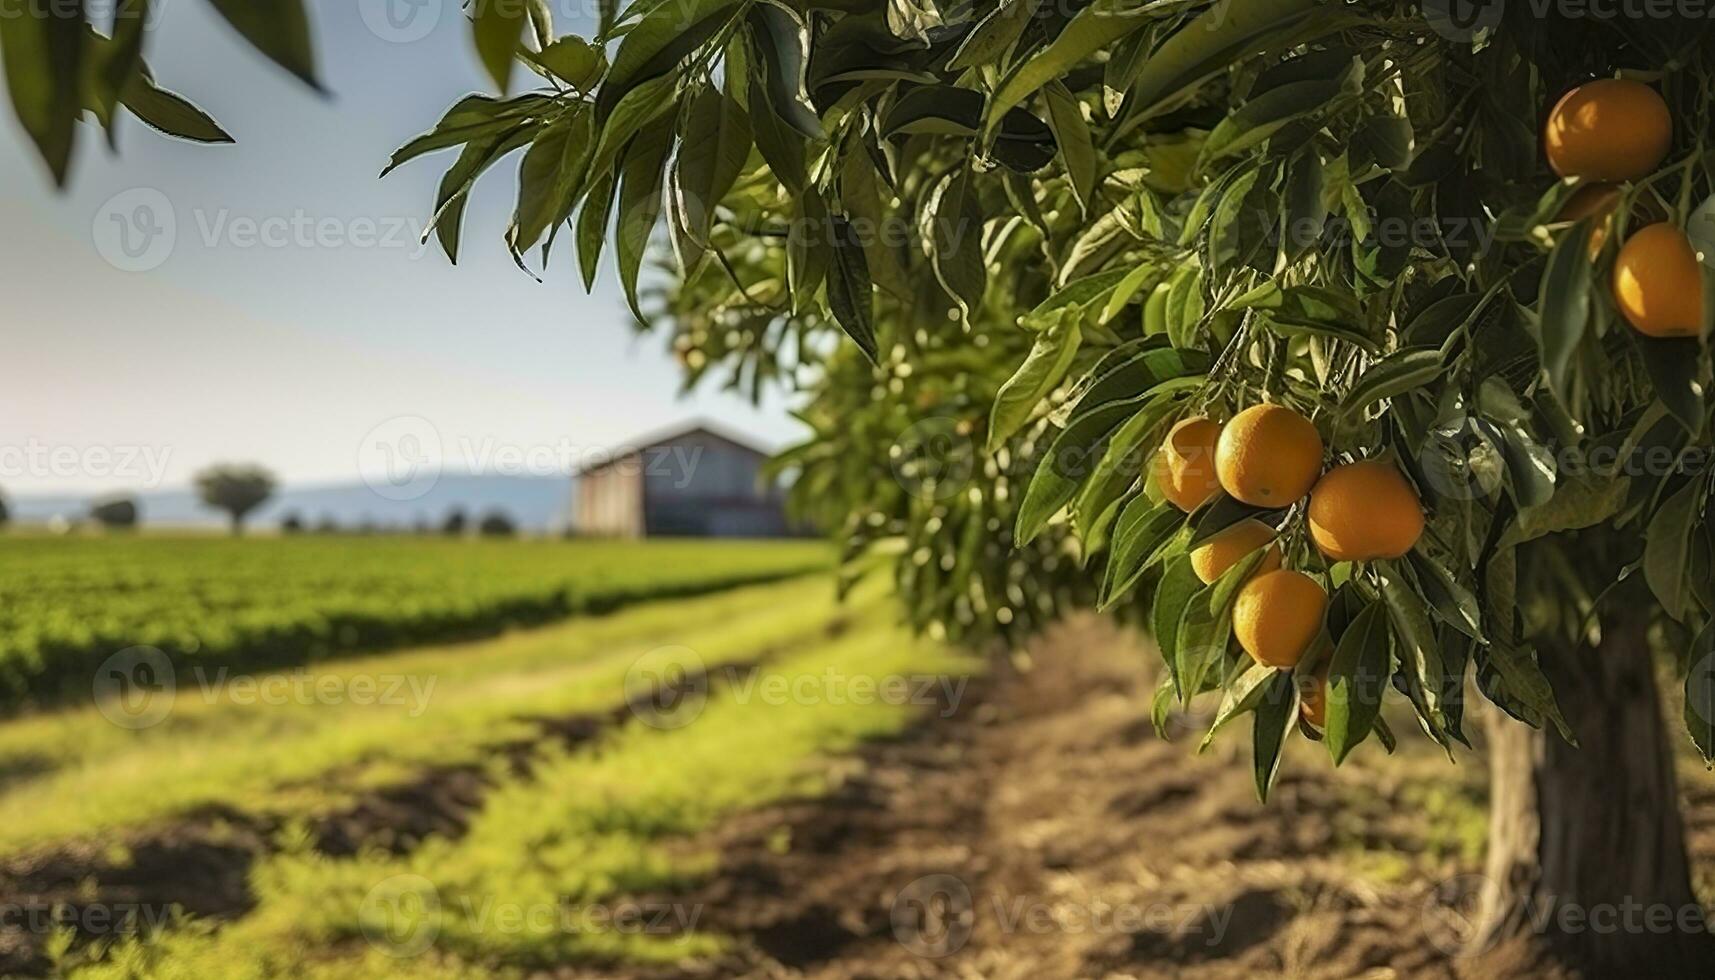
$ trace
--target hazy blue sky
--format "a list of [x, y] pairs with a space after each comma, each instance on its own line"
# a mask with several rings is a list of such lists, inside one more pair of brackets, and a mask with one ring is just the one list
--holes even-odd
[[[608, 268], [594, 295], [584, 295], [570, 249], [559, 252], [542, 285], [516, 270], [500, 240], [511, 211], [516, 157], [491, 171], [472, 199], [459, 267], [415, 242], [449, 155], [421, 159], [382, 181], [376, 178], [393, 148], [433, 123], [455, 98], [484, 88], [457, 0], [422, 0], [399, 34], [368, 27], [385, 0], [312, 0], [321, 71], [333, 97], [322, 99], [251, 51], [197, 0], [168, 0], [149, 53], [158, 81], [203, 105], [239, 140], [235, 147], [207, 147], [168, 140], [130, 118], [122, 125], [120, 157], [109, 157], [94, 128], [85, 131], [70, 193], [53, 195], [8, 111], [0, 128], [0, 272], [7, 344], [0, 360], [0, 490], [10, 494], [138, 489], [157, 471], [162, 486], [182, 486], [194, 470], [216, 459], [261, 461], [292, 483], [355, 479], [368, 434], [402, 415], [427, 420], [439, 434], [448, 470], [504, 447], [532, 454], [527, 468], [700, 414], [775, 445], [791, 440], [797, 426], [778, 403], [755, 411], [745, 400], [711, 389], [680, 401], [677, 369], [657, 336], [636, 337]], [[115, 218], [163, 196], [177, 228], [169, 252], [144, 253], [150, 272], [121, 271], [104, 254], [117, 255]], [[251, 241], [252, 222], [288, 223], [300, 217], [333, 229], [305, 243]], [[554, 0], [561, 32], [588, 26], [582, 0]]]

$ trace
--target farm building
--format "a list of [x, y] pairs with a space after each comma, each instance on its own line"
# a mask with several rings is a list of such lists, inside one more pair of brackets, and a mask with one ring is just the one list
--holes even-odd
[[783, 494], [778, 484], [764, 479], [760, 470], [768, 457], [764, 451], [699, 424], [619, 450], [579, 471], [576, 490], [575, 531], [582, 535], [604, 537], [777, 537], [795, 533], [785, 514]]

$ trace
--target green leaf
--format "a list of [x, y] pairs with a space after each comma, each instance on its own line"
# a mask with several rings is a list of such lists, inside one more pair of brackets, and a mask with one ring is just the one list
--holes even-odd
[[672, 132], [672, 126], [651, 127], [651, 123], [677, 106], [674, 96], [677, 85], [674, 76], [665, 75], [642, 84], [622, 99], [602, 123], [589, 166], [589, 178], [593, 180], [610, 175], [624, 151], [634, 138], [652, 128]]
[[1411, 391], [1429, 384], [1441, 376], [1443, 368], [1443, 354], [1437, 349], [1406, 348], [1392, 352], [1369, 366], [1341, 403], [1341, 411], [1349, 415], [1359, 412], [1380, 401]]
[[1566, 741], [1573, 746], [1577, 745], [1576, 737], [1560, 710], [1551, 686], [1532, 653], [1526, 649], [1513, 647], [1510, 643], [1497, 642], [1484, 649], [1487, 656], [1479, 656], [1478, 680], [1485, 694], [1498, 706], [1524, 721], [1534, 724], [1551, 721]]
[[1200, 325], [1205, 309], [1201, 271], [1197, 266], [1189, 264], [1181, 267], [1169, 282], [1169, 291], [1166, 302], [1167, 335], [1173, 347], [1183, 350], [1192, 349], [1196, 338], [1196, 329]]
[[1339, 79], [1300, 81], [1268, 90], [1247, 101], [1216, 126], [1204, 144], [1203, 153], [1207, 160], [1215, 160], [1244, 152], [1261, 143], [1289, 124], [1324, 110], [1342, 86]]
[[626, 152], [619, 189], [615, 234], [616, 259], [623, 289], [634, 316], [641, 322], [646, 322], [637, 299], [638, 275], [653, 231], [662, 213], [665, 168], [673, 140], [673, 131], [669, 126], [647, 128], [639, 134]]
[[[221, 16], [261, 53], [318, 91], [321, 87], [316, 77], [314, 49], [308, 17], [302, 0], [209, 0]], [[499, 6], [522, 10], [517, 4], [485, 3], [486, 7]]]
[[1260, 519], [1267, 523], [1276, 523], [1281, 510], [1255, 507], [1241, 502], [1221, 492], [1191, 519], [1195, 530], [1188, 543], [1188, 547], [1195, 547], [1217, 534], [1242, 521], [1249, 519]]
[[607, 64], [601, 49], [574, 35], [566, 35], [536, 52], [522, 52], [528, 60], [551, 76], [565, 82], [581, 92], [590, 92]]
[[[518, 199], [507, 240], [515, 256], [537, 244], [559, 210], [560, 201], [558, 194], [563, 167], [577, 167], [583, 153], [588, 151], [588, 120], [584, 113], [576, 111], [544, 127], [524, 156], [520, 166]], [[579, 132], [582, 145], [574, 145], [573, 132]]]
[[1360, 138], [1370, 150], [1378, 165], [1389, 170], [1402, 170], [1408, 167], [1412, 159], [1414, 146], [1414, 132], [1409, 119], [1402, 116], [1388, 114], [1371, 118], [1360, 131]]
[[1006, 112], [1051, 82], [1064, 77], [1074, 66], [1128, 34], [1149, 24], [1153, 19], [1150, 12], [1127, 0], [1097, 0], [1077, 13], [1049, 45], [1022, 65], [1005, 80], [989, 103], [984, 129], [995, 131]]
[[163, 134], [192, 141], [213, 144], [230, 144], [235, 140], [202, 110], [179, 95], [159, 88], [144, 74], [138, 73], [127, 86], [121, 98], [122, 104], [141, 121]]
[[[807, 185], [807, 153], [803, 137], [786, 125], [773, 110], [767, 99], [759, 96], [753, 86], [749, 106], [753, 136], [756, 147], [776, 179], [793, 195], [804, 193]], [[849, 160], [860, 157], [861, 153], [847, 154]]]
[[1702, 342], [1691, 338], [1650, 338], [1635, 334], [1633, 338], [1642, 356], [1656, 392], [1656, 396], [1687, 432], [1696, 435], [1701, 432], [1705, 415], [1701, 380], [1704, 362]]
[[1210, 747], [1217, 733], [1233, 720], [1257, 709], [1271, 689], [1279, 674], [1288, 673], [1252, 661], [1247, 657], [1237, 663], [1235, 669], [1239, 671], [1238, 677], [1224, 687], [1224, 696], [1209, 729], [1196, 750], [1201, 754]]
[[643, 83], [664, 78], [676, 86], [675, 70], [684, 59], [728, 25], [741, 5], [740, 0], [674, 0], [647, 7], [641, 18], [624, 36], [614, 53], [611, 65], [595, 99], [597, 121], [605, 121], [623, 99]]
[[[1105, 325], [1113, 321], [1142, 290], [1161, 275], [1160, 269], [1152, 263], [1145, 262], [1138, 265], [1122, 278], [1109, 296], [1098, 319], [1101, 324]], [[1162, 308], [1165, 309], [1165, 295], [1162, 299]]]
[[1066, 313], [1073, 312], [1080, 314], [1098, 302], [1104, 302], [1127, 277], [1129, 273], [1123, 269], [1112, 269], [1073, 280], [1057, 290], [1021, 319], [1020, 324], [1027, 329], [1038, 331], [1047, 330], [1059, 324]]
[[1325, 703], [1326, 717], [1325, 734], [1330, 755], [1335, 765], [1341, 764], [1350, 752], [1368, 736], [1379, 713], [1392, 659], [1387, 608], [1378, 602], [1364, 608], [1346, 629], [1337, 645], [1328, 671]]
[[1391, 562], [1378, 562], [1375, 566], [1380, 573], [1383, 596], [1400, 645], [1401, 670], [1409, 682], [1409, 694], [1431, 734], [1444, 744], [1444, 723], [1440, 714], [1441, 694], [1445, 687], [1439, 640], [1425, 604], [1419, 593], [1412, 588], [1398, 566]]
[[86, 49], [83, 56], [83, 69], [86, 91], [85, 102], [108, 132], [111, 146], [113, 132], [112, 122], [123, 93], [136, 77], [146, 70], [142, 58], [145, 35], [150, 16], [150, 0], [118, 0], [114, 7], [111, 37], [101, 37], [91, 26], [85, 33]]
[[556, 105], [553, 100], [540, 94], [528, 94], [504, 100], [485, 95], [472, 95], [458, 101], [443, 117], [433, 130], [408, 142], [395, 151], [381, 176], [386, 176], [401, 165], [425, 154], [509, 131], [520, 123], [539, 116]]
[[438, 191], [432, 228], [450, 261], [457, 263], [463, 215], [470, 190], [481, 175], [496, 162], [513, 151], [531, 143], [537, 130], [531, 124], [520, 124], [504, 134], [471, 141], [443, 177]]
[[[1308, 31], [1329, 32], [1338, 15], [1330, 13], [1324, 0], [1249, 0], [1241, 4], [1218, 4], [1193, 19], [1167, 39], [1145, 62], [1129, 95], [1136, 109], [1118, 129], [1125, 133], [1194, 90], [1241, 59], [1265, 51], [1282, 51], [1298, 43]], [[1122, 4], [1136, 10], [1135, 4]]]
[[1015, 537], [1020, 546], [1032, 541], [1056, 514], [1076, 497], [1078, 489], [1090, 474], [1090, 461], [1099, 458], [1114, 430], [1141, 407], [1148, 395], [1140, 394], [1131, 398], [1097, 407], [1072, 419], [1052, 443], [1045, 458], [1039, 462], [1019, 508]]
[[1253, 740], [1253, 768], [1259, 801], [1266, 802], [1273, 783], [1278, 774], [1281, 757], [1287, 735], [1295, 725], [1299, 712], [1299, 700], [1296, 685], [1291, 671], [1279, 671], [1269, 682], [1254, 713]]
[[983, 217], [971, 191], [969, 173], [961, 167], [945, 177], [933, 190], [927, 203], [931, 260], [937, 279], [958, 307], [962, 318], [968, 321], [974, 310], [980, 307], [986, 289], [987, 275], [981, 248]]
[[1305, 254], [1322, 236], [1328, 215], [1324, 194], [1324, 169], [1320, 155], [1313, 143], [1300, 149], [1291, 159], [1287, 167], [1287, 183], [1283, 196], [1283, 226], [1288, 258], [1295, 260]]
[[1591, 268], [1587, 245], [1594, 219], [1586, 218], [1561, 237], [1549, 257], [1539, 293], [1541, 298], [1539, 340], [1543, 365], [1555, 390], [1563, 396], [1567, 390], [1569, 370], [1573, 354], [1582, 340], [1590, 318], [1591, 284]]
[[[751, 129], [748, 116], [734, 98], [710, 86], [699, 93], [691, 103], [674, 167], [674, 206], [683, 220], [684, 234], [700, 249], [708, 248], [708, 232], [715, 219], [715, 210], [743, 172], [751, 147]], [[686, 271], [696, 264], [695, 257], [681, 255], [681, 263], [689, 257]]]
[[1443, 621], [1465, 635], [1474, 639], [1482, 639], [1480, 607], [1476, 596], [1444, 566], [1418, 550], [1410, 553], [1407, 557], [1417, 575], [1426, 599]]
[[611, 217], [617, 185], [616, 179], [610, 174], [596, 179], [577, 216], [577, 249], [581, 272], [586, 290], [593, 288], [600, 256]]
[[1517, 423], [1496, 423], [1480, 418], [1474, 424], [1495, 442], [1501, 451], [1514, 497], [1520, 510], [1542, 506], [1553, 497], [1557, 475], [1554, 454]]
[[1105, 610], [1128, 594], [1149, 567], [1151, 560], [1158, 552], [1162, 544], [1171, 539], [1184, 524], [1184, 515], [1168, 503], [1157, 503], [1141, 493], [1132, 500], [1120, 514], [1113, 534], [1110, 559], [1103, 580], [1099, 609]]
[[1082, 337], [1081, 317], [1062, 316], [1058, 325], [1038, 335], [1026, 360], [1000, 388], [990, 414], [987, 449], [991, 453], [997, 450], [1033, 416], [1037, 408], [1063, 380], [1079, 349]]
[[1715, 764], [1715, 622], [1711, 622], [1701, 631], [1692, 644], [1689, 657], [1689, 668], [1686, 676], [1684, 717], [1694, 743], [1707, 764]]
[[509, 90], [514, 61], [519, 52], [527, 12], [524, 4], [505, 0], [477, 0], [473, 10], [473, 38], [479, 59], [502, 95]]
[[1059, 148], [1068, 178], [1084, 214], [1088, 216], [1097, 188], [1097, 158], [1092, 136], [1080, 103], [1064, 83], [1054, 79], [1044, 89], [1049, 112], [1048, 120]]
[[817, 190], [808, 187], [794, 202], [795, 210], [786, 241], [787, 271], [794, 309], [803, 310], [809, 307], [818, 289], [822, 286], [832, 262], [832, 247], [829, 212], [825, 201]]
[[873, 287], [864, 250], [850, 224], [844, 216], [836, 215], [831, 218], [833, 237], [833, 258], [828, 280], [828, 303], [835, 320], [872, 363], [878, 361], [879, 356], [873, 309]]
[[777, 117], [805, 139], [824, 139], [823, 127], [804, 90], [804, 67], [806, 60], [802, 27], [792, 14], [781, 7], [768, 3], [759, 3], [748, 8], [747, 21], [756, 39], [756, 47], [766, 82], [765, 95]]
[[83, 3], [79, 0], [10, 10], [0, 14], [0, 57], [16, 116], [59, 186], [66, 185], [77, 129], [76, 124], [82, 110], [82, 60], [86, 51]]
[[1002, 0], [966, 37], [957, 49], [949, 67], [957, 71], [996, 62], [1019, 38], [1028, 26], [1041, 0]]
[[1683, 621], [1690, 606], [1689, 570], [1690, 544], [1704, 500], [1704, 480], [1694, 479], [1662, 503], [1647, 527], [1643, 567], [1646, 580], [1666, 613], [1675, 619]]
[[1175, 691], [1181, 701], [1187, 700], [1182, 685], [1183, 679], [1177, 661], [1177, 631], [1180, 618], [1193, 597], [1204, 587], [1193, 568], [1188, 555], [1167, 565], [1156, 588], [1150, 618], [1151, 631], [1163, 658]]
[[1232, 631], [1231, 610], [1238, 593], [1262, 562], [1267, 549], [1259, 548], [1234, 564], [1220, 578], [1197, 593], [1186, 607], [1179, 623], [1176, 647], [1182, 670], [1185, 695], [1188, 700], [1200, 693], [1207, 670], [1224, 657], [1229, 647]]

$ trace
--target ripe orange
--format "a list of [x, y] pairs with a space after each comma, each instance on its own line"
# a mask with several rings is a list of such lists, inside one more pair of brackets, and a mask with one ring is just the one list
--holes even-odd
[[1318, 671], [1301, 690], [1301, 717], [1317, 729], [1324, 729], [1326, 724], [1327, 678], [1327, 670], [1325, 668]]
[[1233, 609], [1233, 632], [1241, 647], [1260, 664], [1280, 668], [1293, 667], [1300, 661], [1321, 630], [1327, 603], [1327, 594], [1315, 579], [1298, 571], [1275, 571], [1252, 578], [1240, 591]]
[[1630, 324], [1641, 333], [1653, 337], [1695, 337], [1703, 334], [1705, 323], [1702, 276], [1698, 257], [1686, 235], [1671, 224], [1659, 223], [1644, 227], [1625, 242], [1615, 262], [1612, 284], [1615, 303]]
[[[1205, 584], [1212, 584], [1234, 565], [1253, 552], [1274, 540], [1277, 532], [1266, 524], [1254, 519], [1246, 519], [1220, 531], [1192, 551], [1190, 555], [1193, 570]], [[1252, 576], [1280, 569], [1282, 558], [1280, 548], [1276, 545], [1269, 548]]]
[[1598, 183], [1583, 185], [1570, 197], [1557, 216], [1557, 220], [1563, 222], [1574, 222], [1593, 216], [1599, 218], [1592, 227], [1588, 244], [1588, 255], [1593, 263], [1599, 256], [1613, 225], [1613, 214], [1620, 198], [1620, 191], [1617, 185]]
[[1253, 506], [1277, 508], [1286, 506], [1308, 494], [1321, 470], [1324, 445], [1314, 425], [1300, 413], [1280, 405], [1264, 404], [1244, 410], [1232, 419], [1221, 434], [1216, 453], [1216, 467], [1220, 483], [1230, 497]]
[[1604, 181], [1630, 181], [1643, 177], [1655, 169], [1669, 153], [1673, 123], [1667, 104], [1653, 88], [1633, 80], [1603, 79], [1584, 84], [1565, 94], [1550, 112], [1545, 131], [1545, 148], [1550, 165], [1561, 177], [1580, 177]]
[[1332, 561], [1361, 561], [1401, 557], [1411, 550], [1424, 530], [1424, 517], [1418, 496], [1393, 464], [1380, 461], [1365, 461], [1338, 467], [1325, 474], [1311, 493], [1308, 517], [1311, 536], [1320, 551]]
[[1188, 513], [1200, 507], [1215, 495], [1219, 488], [1215, 470], [1216, 445], [1222, 430], [1220, 424], [1208, 418], [1192, 417], [1180, 421], [1170, 431], [1159, 451], [1152, 460], [1153, 472], [1167, 500], [1183, 511]]

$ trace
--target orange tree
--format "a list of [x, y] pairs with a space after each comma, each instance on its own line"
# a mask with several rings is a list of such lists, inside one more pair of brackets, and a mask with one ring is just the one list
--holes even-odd
[[[567, 234], [586, 283], [609, 247], [637, 318], [670, 332], [692, 382], [713, 371], [748, 391], [777, 383], [801, 392], [813, 438], [784, 457], [805, 508], [841, 526], [855, 553], [893, 541], [904, 601], [923, 628], [968, 640], [1024, 634], [1079, 604], [1116, 610], [1152, 628], [1166, 663], [1156, 711], [1207, 696], [1217, 727], [1250, 720], [1258, 791], [1266, 797], [1288, 738], [1322, 740], [1336, 765], [1361, 743], [1396, 744], [1379, 711], [1385, 687], [1403, 695], [1424, 735], [1450, 751], [1467, 742], [1463, 697], [1472, 687], [1500, 710], [1490, 735], [1493, 821], [1481, 945], [1548, 925], [1555, 943], [1602, 967], [1687, 967], [1709, 954], [1692, 889], [1651, 650], [1686, 676], [1684, 721], [1705, 759], [1715, 753], [1707, 382], [1715, 44], [1701, 6], [1633, 5], [1596, 18], [1580, 6], [1353, 0], [652, 0], [603, 4], [596, 38], [556, 37], [535, 2], [473, 4], [477, 48], [504, 90], [519, 61], [542, 81], [529, 93], [464, 99], [393, 162], [459, 147], [438, 194], [435, 233], [453, 255], [470, 186], [497, 161], [520, 149], [518, 204], [506, 243], [522, 266]], [[52, 160], [64, 101], [19, 96], [14, 25], [1, 34], [19, 114]], [[1621, 915], [1614, 929], [1566, 929], [1568, 907]], [[126, 104], [133, 83], [92, 87], [100, 109]], [[652, 276], [645, 260], [663, 239], [671, 259]]]

